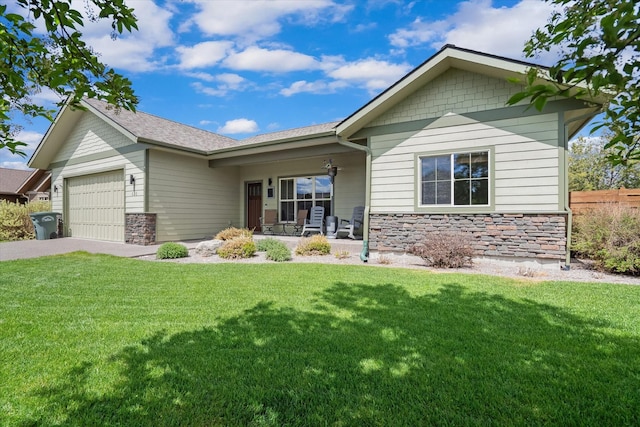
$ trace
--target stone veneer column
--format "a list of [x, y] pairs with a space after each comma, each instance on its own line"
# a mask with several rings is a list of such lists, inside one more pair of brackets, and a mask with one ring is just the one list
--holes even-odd
[[566, 214], [509, 214], [496, 213], [492, 214], [371, 214], [370, 219], [370, 248], [376, 250], [405, 252], [416, 243], [422, 241], [429, 232], [466, 232], [472, 237], [472, 246], [478, 256], [499, 257], [535, 258], [553, 260], [565, 260], [567, 247], [566, 230]]
[[125, 213], [125, 242], [128, 244], [147, 245], [156, 244], [156, 213]]

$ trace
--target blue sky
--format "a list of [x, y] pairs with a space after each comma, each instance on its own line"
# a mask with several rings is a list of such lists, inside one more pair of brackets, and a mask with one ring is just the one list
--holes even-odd
[[[91, 23], [85, 27], [84, 38], [101, 56], [101, 60], [129, 78], [140, 100], [138, 110], [239, 139], [257, 134], [343, 119], [432, 55], [446, 43], [516, 59], [523, 59], [522, 46], [536, 28], [544, 26], [551, 13], [551, 7], [541, 0], [420, 0], [416, 1], [382, 0], [357, 1], [353, 0], [126, 0], [138, 17], [139, 31], [111, 40], [109, 22]], [[18, 137], [29, 143], [27, 159], [11, 155], [5, 150], [0, 151], [0, 167], [26, 168], [26, 162], [50, 124], [44, 120], [24, 124], [24, 130]], [[51, 93], [44, 91], [34, 98], [44, 104], [57, 100]], [[547, 66], [555, 59], [550, 55], [533, 60]], [[76, 9], [83, 10], [84, 2], [77, 0]]]

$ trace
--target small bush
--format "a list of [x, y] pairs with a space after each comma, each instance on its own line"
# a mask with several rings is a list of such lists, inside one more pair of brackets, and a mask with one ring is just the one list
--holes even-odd
[[474, 252], [469, 243], [470, 239], [465, 233], [431, 233], [423, 241], [410, 248], [409, 252], [422, 258], [427, 264], [437, 268], [457, 268], [465, 266], [471, 266]]
[[241, 235], [232, 239], [228, 240], [218, 249], [217, 254], [221, 257], [227, 259], [239, 259], [252, 257], [256, 251], [256, 246], [251, 236]]
[[163, 244], [159, 247], [156, 255], [157, 259], [173, 259], [187, 257], [189, 256], [189, 252], [187, 247], [181, 244], [173, 242], [168, 242]]
[[291, 260], [292, 256], [291, 255], [291, 251], [286, 245], [282, 244], [281, 246], [274, 246], [268, 249], [266, 253], [266, 258], [270, 260], [278, 262], [282, 262]]
[[607, 204], [592, 210], [585, 214], [576, 216], [573, 223], [572, 251], [579, 255], [593, 260], [597, 269], [613, 273], [618, 273], [634, 275], [640, 275], [640, 210], [615, 204]]
[[350, 257], [350, 252], [345, 250], [344, 250], [334, 253], [334, 256], [338, 259], [346, 259]]
[[285, 243], [279, 240], [272, 238], [265, 238], [257, 241], [256, 245], [257, 251], [262, 251], [266, 252], [266, 258], [270, 260], [278, 262], [282, 262], [291, 260], [291, 250], [287, 247]]
[[254, 233], [250, 230], [242, 228], [242, 229], [231, 227], [228, 228], [223, 230], [217, 233], [214, 239], [219, 240], [228, 241], [226, 240], [231, 240], [238, 237], [247, 237], [251, 238]]
[[298, 255], [306, 256], [319, 255], [326, 255], [330, 253], [331, 248], [329, 243], [326, 237], [321, 235], [315, 235], [309, 238], [302, 239], [294, 252]]
[[283, 242], [273, 238], [265, 238], [256, 241], [256, 250], [260, 252], [265, 252], [269, 250], [270, 248], [284, 246], [286, 247]]
[[51, 204], [47, 201], [36, 201], [25, 204], [20, 204], [4, 200], [0, 200], [0, 241], [6, 241], [27, 240], [35, 238], [35, 231], [29, 214], [36, 212], [47, 212], [51, 210]]

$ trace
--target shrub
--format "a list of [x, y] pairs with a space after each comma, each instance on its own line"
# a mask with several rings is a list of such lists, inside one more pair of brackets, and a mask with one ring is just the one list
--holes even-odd
[[437, 268], [457, 268], [465, 266], [471, 266], [474, 252], [469, 243], [470, 240], [468, 235], [463, 233], [431, 233], [423, 241], [410, 248], [409, 252], [422, 258], [427, 264]]
[[35, 238], [35, 231], [31, 220], [29, 214], [36, 212], [47, 212], [51, 210], [51, 204], [47, 201], [36, 201], [25, 204], [20, 204], [4, 200], [0, 200], [0, 241], [5, 241], [26, 240]]
[[346, 259], [350, 257], [351, 255], [349, 251], [343, 250], [335, 253], [334, 256], [338, 259]]
[[291, 260], [291, 252], [284, 242], [273, 238], [265, 238], [257, 241], [256, 245], [257, 251], [266, 251], [266, 258], [273, 261], [280, 262], [287, 261]]
[[274, 246], [268, 249], [266, 253], [266, 258], [270, 260], [278, 262], [282, 262], [291, 260], [292, 256], [291, 255], [291, 250], [285, 245], [283, 244], [278, 246]]
[[242, 229], [231, 227], [228, 228], [223, 230], [217, 233], [214, 239], [219, 240], [228, 241], [226, 240], [231, 240], [238, 237], [247, 237], [251, 238], [254, 233], [250, 230], [242, 228]]
[[187, 257], [189, 256], [189, 252], [187, 247], [181, 244], [173, 242], [166, 242], [159, 247], [156, 255], [157, 259], [173, 259]]
[[261, 252], [265, 252], [274, 247], [285, 246], [284, 243], [276, 239], [272, 238], [265, 238], [256, 241], [256, 250]]
[[232, 239], [228, 240], [218, 249], [217, 254], [221, 257], [227, 259], [233, 259], [250, 258], [256, 253], [256, 246], [251, 236], [241, 235]]
[[302, 239], [294, 252], [298, 255], [308, 256], [317, 255], [326, 255], [330, 253], [331, 248], [329, 243], [326, 237], [321, 235], [315, 235], [309, 238]]
[[572, 249], [577, 255], [581, 255], [594, 261], [597, 269], [615, 273], [640, 275], [640, 210], [615, 204], [605, 204], [586, 213], [575, 217], [573, 224], [573, 236]]

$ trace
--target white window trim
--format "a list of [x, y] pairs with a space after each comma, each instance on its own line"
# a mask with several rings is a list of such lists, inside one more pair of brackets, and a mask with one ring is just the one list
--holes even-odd
[[[281, 205], [282, 202], [294, 202], [295, 207], [300, 202], [311, 202], [314, 207], [317, 201], [330, 202], [331, 200], [331, 195], [326, 198], [316, 198], [316, 189], [315, 191], [316, 182], [315, 178], [322, 177], [330, 177], [325, 174], [317, 174], [315, 175], [302, 175], [282, 177], [278, 179], [278, 198], [277, 202], [278, 210], [278, 217], [281, 223], [288, 224], [296, 223], [297, 219], [296, 217], [299, 209], [294, 208], [294, 219], [289, 221], [283, 221], [280, 215], [282, 210]], [[312, 178], [312, 192], [311, 190], [312, 198], [310, 199], [297, 199], [297, 194], [296, 179], [305, 179]], [[282, 181], [286, 180], [293, 180], [293, 199], [283, 198], [281, 190], [282, 188]]]
[[[451, 151], [432, 153], [424, 153], [417, 155], [418, 170], [417, 172], [418, 180], [417, 197], [418, 201], [417, 206], [420, 208], [446, 208], [457, 209], [482, 208], [490, 207], [492, 202], [492, 150], [485, 148], [478, 148], [476, 149], [465, 149], [457, 151]], [[454, 170], [454, 155], [474, 153], [483, 153], [487, 152], [488, 169], [488, 173], [487, 177], [481, 179], [487, 179], [488, 183], [487, 193], [488, 191], [487, 204], [476, 204], [458, 205], [454, 204], [454, 184], [455, 180], [453, 176]], [[451, 180], [450, 198], [451, 202], [448, 204], [422, 204], [422, 159], [432, 157], [441, 157], [442, 156], [449, 156], [450, 160]]]

